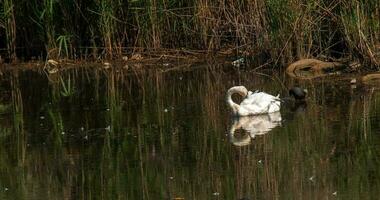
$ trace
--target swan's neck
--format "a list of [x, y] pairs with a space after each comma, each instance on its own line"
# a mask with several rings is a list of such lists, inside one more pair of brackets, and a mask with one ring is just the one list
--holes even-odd
[[235, 115], [237, 115], [240, 107], [241, 106], [237, 104], [232, 100], [232, 96], [235, 92], [236, 93], [238, 92], [233, 90], [232, 91], [228, 91], [226, 100], [227, 102], [227, 103], [232, 110]]

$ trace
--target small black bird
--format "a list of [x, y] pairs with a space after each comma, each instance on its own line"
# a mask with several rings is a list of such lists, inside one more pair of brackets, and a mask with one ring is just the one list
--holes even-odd
[[303, 89], [299, 87], [292, 87], [289, 91], [289, 95], [294, 97], [296, 101], [303, 101], [305, 98], [308, 92], [307, 89]]

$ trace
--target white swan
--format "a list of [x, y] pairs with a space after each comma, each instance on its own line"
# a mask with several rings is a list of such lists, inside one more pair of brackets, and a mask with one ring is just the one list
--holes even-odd
[[[239, 116], [243, 116], [263, 114], [276, 112], [280, 110], [281, 101], [279, 96], [273, 96], [264, 92], [255, 91], [255, 92], [248, 91], [244, 86], [234, 86], [228, 90], [227, 95], [227, 104], [232, 108], [233, 114]], [[232, 100], [232, 95], [236, 93], [246, 98], [239, 104], [241, 105], [237, 104]]]
[[[282, 120], [280, 112], [273, 112], [275, 113], [264, 114], [262, 115], [241, 117], [234, 119], [233, 123], [229, 131], [229, 139], [232, 144], [236, 146], [244, 146], [250, 144], [251, 140], [257, 135], [263, 135], [267, 133], [276, 127], [281, 125], [281, 120]], [[244, 130], [247, 134], [240, 138], [236, 138], [234, 135], [236, 131], [240, 129]]]

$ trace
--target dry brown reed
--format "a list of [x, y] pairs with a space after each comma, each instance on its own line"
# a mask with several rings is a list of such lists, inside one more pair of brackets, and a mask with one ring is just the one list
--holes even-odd
[[[41, 2], [15, 2], [11, 0], [5, 0], [0, 3], [1, 13], [0, 33], [7, 33], [0, 40], [0, 47], [7, 50], [2, 56], [15, 59], [16, 47], [23, 50], [17, 51], [18, 57], [63, 57], [74, 59], [83, 58], [106, 58], [110, 59], [132, 54], [138, 51], [156, 51], [162, 49], [175, 49], [184, 51], [205, 50], [212, 55], [216, 53], [257, 58], [277, 64], [285, 64], [301, 58], [322, 57], [336, 59], [347, 57], [360, 60], [372, 66], [379, 66], [380, 44], [379, 1], [337, 0], [330, 1], [320, 0], [306, 1], [298, 0], [291, 1], [285, 0], [251, 1], [247, 0], [231, 1], [193, 0], [189, 1], [179, 0], [174, 1], [160, 0], [136, 1], [106, 0], [82, 2], [74, 4], [49, 0]], [[41, 49], [41, 43], [45, 48]]]

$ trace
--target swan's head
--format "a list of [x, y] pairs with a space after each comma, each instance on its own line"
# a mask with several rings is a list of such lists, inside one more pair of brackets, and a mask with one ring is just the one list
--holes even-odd
[[228, 91], [227, 94], [230, 96], [235, 93], [237, 93], [241, 95], [242, 97], [246, 97], [248, 94], [248, 90], [243, 86], [233, 86], [235, 87], [231, 87]]
[[234, 115], [238, 115], [239, 110], [240, 106], [234, 102], [233, 103], [232, 96], [232, 95], [236, 93], [240, 95], [244, 98], [248, 95], [248, 90], [243, 86], [235, 86], [231, 88], [227, 91], [226, 100], [227, 104], [229, 105], [232, 110], [234, 114]]

